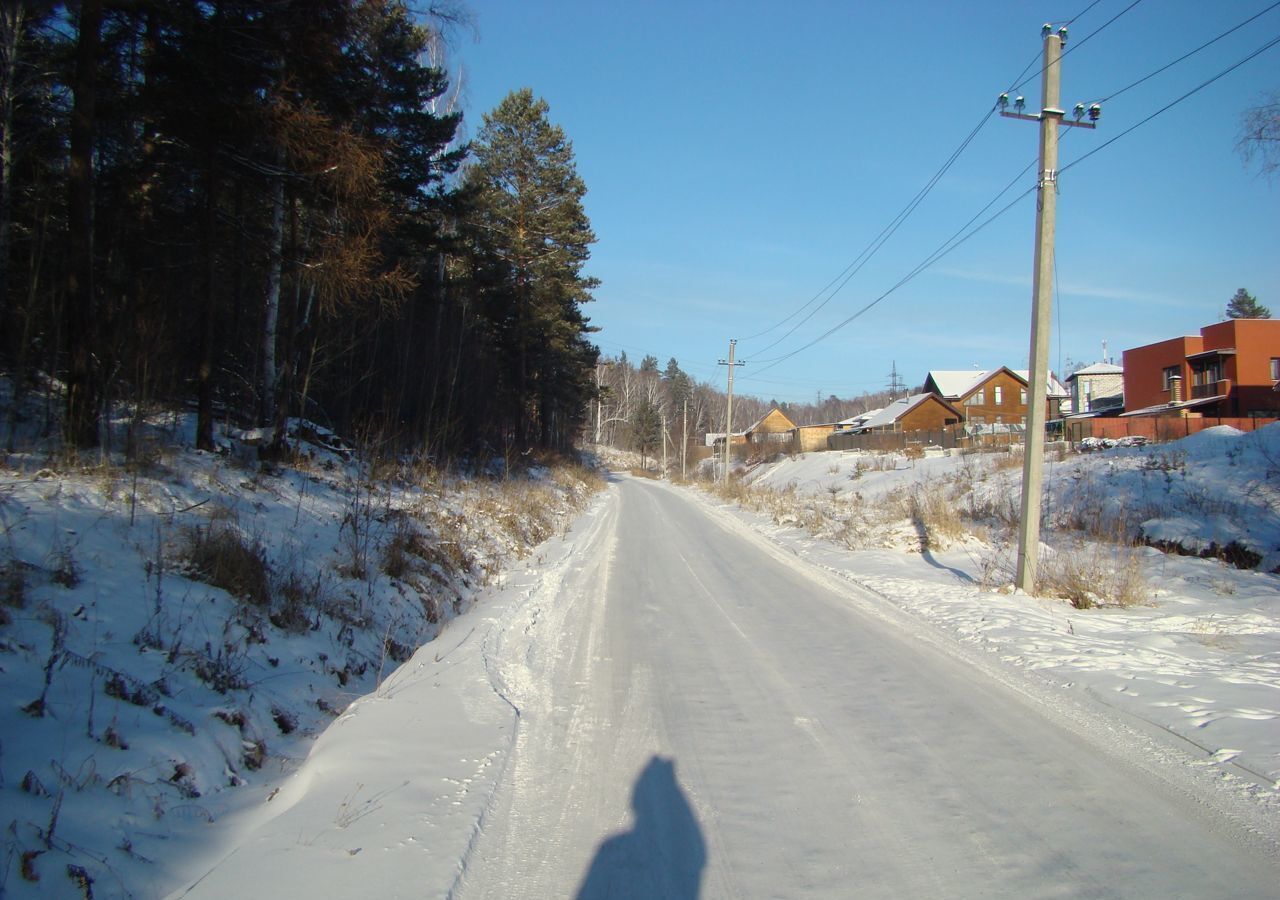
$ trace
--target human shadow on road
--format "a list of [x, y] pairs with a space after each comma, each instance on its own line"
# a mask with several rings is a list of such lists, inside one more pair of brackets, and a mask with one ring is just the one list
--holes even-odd
[[617, 900], [621, 898], [668, 898], [672, 900], [696, 900], [700, 894], [702, 874], [706, 861], [706, 848], [700, 826], [675, 776], [675, 762], [655, 755], [649, 761], [635, 783], [631, 801], [635, 820], [630, 830], [607, 838], [599, 847], [576, 896], [578, 900]]

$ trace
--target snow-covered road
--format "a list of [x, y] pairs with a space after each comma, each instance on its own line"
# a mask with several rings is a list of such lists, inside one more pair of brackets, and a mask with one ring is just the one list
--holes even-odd
[[793, 556], [688, 493], [659, 483], [622, 477], [565, 540], [547, 545], [543, 558], [416, 655], [378, 693], [358, 702], [321, 737], [309, 759], [272, 801], [247, 816], [232, 843], [193, 866], [194, 896], [447, 896], [459, 898], [656, 897], [1275, 897], [1280, 874], [1272, 843], [1223, 813], [1192, 777], [1180, 778], [1176, 750], [1161, 745], [1146, 759], [1132, 733], [966, 651], [851, 584]]
[[1054, 723], [1031, 699], [861, 610], [856, 587], [829, 582], [666, 486], [626, 479], [582, 558], [591, 561], [568, 574], [550, 605], [528, 605], [495, 647], [490, 663], [504, 692], [521, 713], [519, 737], [457, 894], [460, 898], [545, 897], [1274, 896], [1280, 873], [1262, 845], [1251, 846], [1175, 786], [1100, 749], [1083, 730]]

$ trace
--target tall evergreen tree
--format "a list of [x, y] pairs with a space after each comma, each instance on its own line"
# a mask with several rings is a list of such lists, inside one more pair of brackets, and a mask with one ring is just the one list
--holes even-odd
[[688, 375], [681, 370], [677, 361], [673, 356], [668, 362], [663, 374], [663, 380], [667, 390], [670, 409], [677, 413], [692, 396], [693, 388], [692, 382]]
[[658, 448], [662, 437], [662, 424], [660, 410], [652, 403], [644, 399], [635, 409], [630, 424], [634, 449], [641, 453], [642, 464], [646, 461], [648, 454]]
[[1271, 318], [1271, 313], [1269, 309], [1261, 304], [1245, 288], [1240, 288], [1230, 299], [1226, 308], [1226, 314], [1228, 318]]
[[582, 423], [586, 403], [592, 392], [591, 372], [599, 352], [585, 338], [591, 330], [581, 308], [598, 282], [582, 273], [595, 239], [581, 201], [587, 189], [578, 175], [571, 144], [560, 127], [548, 121], [549, 105], [526, 88], [512, 92], [484, 119], [474, 147], [475, 163], [467, 178], [477, 200], [473, 220], [479, 239], [492, 253], [497, 284], [490, 294], [488, 308], [496, 340], [509, 363], [508, 376], [514, 402], [509, 414], [512, 440], [521, 447], [536, 441], [544, 445], [566, 447]]

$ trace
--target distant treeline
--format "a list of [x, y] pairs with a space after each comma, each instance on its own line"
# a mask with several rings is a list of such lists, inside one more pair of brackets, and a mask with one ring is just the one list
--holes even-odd
[[[589, 425], [593, 441], [660, 457], [663, 441], [676, 447], [687, 438], [691, 443], [703, 444], [707, 433], [725, 432], [727, 399], [725, 391], [710, 383], [696, 381], [682, 370], [677, 359], [670, 358], [661, 370], [656, 356], [646, 354], [637, 366], [622, 352], [618, 357], [601, 359], [595, 369], [596, 401]], [[906, 392], [899, 390], [897, 397], [888, 391], [866, 393], [846, 400], [832, 395], [812, 403], [787, 403], [740, 394], [734, 397], [733, 432], [744, 431], [776, 407], [798, 425], [830, 424], [886, 405]]]

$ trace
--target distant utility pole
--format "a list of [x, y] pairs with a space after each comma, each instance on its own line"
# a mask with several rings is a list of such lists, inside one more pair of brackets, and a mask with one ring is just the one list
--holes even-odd
[[1042, 109], [1038, 115], [1024, 113], [1025, 102], [1022, 96], [1016, 98], [1013, 113], [1008, 112], [1009, 96], [1003, 93], [998, 100], [1002, 116], [1040, 122], [1038, 196], [1033, 285], [1032, 330], [1030, 346], [1028, 400], [1016, 581], [1016, 587], [1034, 595], [1038, 557], [1046, 418], [1049, 340], [1051, 321], [1058, 154], [1058, 130], [1060, 125], [1094, 128], [1101, 108], [1096, 102], [1088, 108], [1089, 122], [1080, 121], [1086, 111], [1084, 104], [1077, 104], [1074, 110], [1075, 121], [1066, 121], [1064, 111], [1059, 108], [1062, 47], [1066, 42], [1067, 30], [1064, 26], [1055, 33], [1047, 23], [1042, 29], [1043, 44]]
[[728, 360], [719, 360], [717, 364], [728, 366], [726, 421], [724, 443], [724, 466], [723, 481], [727, 485], [729, 476], [731, 436], [734, 368], [745, 364], [740, 361], [736, 363], [734, 359], [736, 343], [736, 339], [729, 340]]
[[682, 424], [681, 468], [682, 472], [682, 480], [687, 478], [686, 464], [688, 441], [687, 421], [688, 399], [686, 398], [683, 403]]
[[667, 474], [667, 422], [665, 410], [662, 414], [662, 466], [661, 477], [665, 479]]

